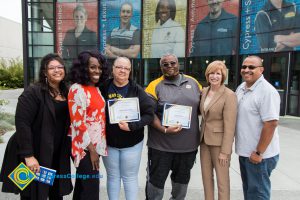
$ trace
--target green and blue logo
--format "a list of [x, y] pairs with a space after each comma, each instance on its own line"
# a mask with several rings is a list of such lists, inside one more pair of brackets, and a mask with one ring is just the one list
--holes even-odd
[[11, 181], [22, 190], [24, 190], [36, 177], [36, 176], [22, 161], [8, 176]]

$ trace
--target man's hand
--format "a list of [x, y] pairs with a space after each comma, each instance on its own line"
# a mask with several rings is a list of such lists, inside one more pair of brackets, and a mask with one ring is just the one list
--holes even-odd
[[249, 158], [250, 162], [254, 164], [258, 164], [262, 162], [262, 158], [263, 159], [261, 155], [257, 155], [257, 154], [254, 150], [251, 154], [251, 156]]
[[178, 133], [182, 130], [182, 126], [180, 125], [173, 125], [175, 126], [170, 126], [165, 129], [165, 133], [174, 134]]
[[276, 47], [275, 48], [275, 52], [278, 52], [283, 50], [286, 46], [285, 45], [281, 43], [277, 43]]

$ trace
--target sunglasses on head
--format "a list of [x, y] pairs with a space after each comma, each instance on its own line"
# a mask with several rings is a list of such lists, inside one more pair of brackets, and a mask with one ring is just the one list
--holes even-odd
[[162, 63], [163, 68], [164, 67], [169, 67], [171, 65], [173, 68], [176, 64], [176, 62], [172, 61], [170, 62], [168, 62]]
[[242, 67], [240, 68], [244, 69], [248, 68], [249, 70], [253, 70], [259, 67], [262, 67], [260, 66], [246, 65], [242, 65]]

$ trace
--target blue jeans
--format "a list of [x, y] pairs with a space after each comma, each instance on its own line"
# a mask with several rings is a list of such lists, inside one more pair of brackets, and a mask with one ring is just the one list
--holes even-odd
[[262, 160], [262, 162], [258, 164], [254, 164], [250, 162], [248, 157], [244, 157], [240, 156], [239, 159], [241, 176], [243, 184], [243, 188], [244, 198], [246, 200], [269, 200], [270, 198], [271, 187], [270, 176], [272, 171], [276, 166], [279, 159], [279, 155], [276, 155], [276, 156]]
[[121, 179], [123, 182], [125, 193], [126, 200], [136, 200], [138, 192], [138, 173], [140, 164], [141, 156], [143, 145], [143, 141], [134, 146], [127, 148], [120, 148], [108, 147], [108, 157], [102, 157], [107, 174], [107, 191], [109, 200], [119, 200], [119, 196], [121, 184]]

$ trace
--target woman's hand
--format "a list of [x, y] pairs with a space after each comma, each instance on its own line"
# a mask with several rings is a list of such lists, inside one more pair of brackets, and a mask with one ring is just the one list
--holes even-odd
[[37, 159], [33, 156], [29, 157], [25, 157], [25, 162], [27, 167], [34, 173], [38, 173], [40, 170], [39, 161], [38, 163]]
[[94, 150], [95, 151], [90, 151], [90, 157], [93, 168], [93, 170], [95, 170], [99, 171], [99, 157], [98, 153]]
[[99, 171], [99, 156], [95, 149], [95, 148], [92, 143], [90, 143], [87, 148], [88, 148], [90, 155], [90, 159], [92, 164], [93, 170], [95, 170]]
[[229, 157], [228, 159], [229, 155], [222, 153], [220, 153], [218, 158], [220, 163], [220, 165], [224, 167], [224, 166], [228, 165], [229, 161]]
[[130, 129], [127, 122], [121, 121], [118, 123], [120, 129], [126, 131], [130, 131]]

